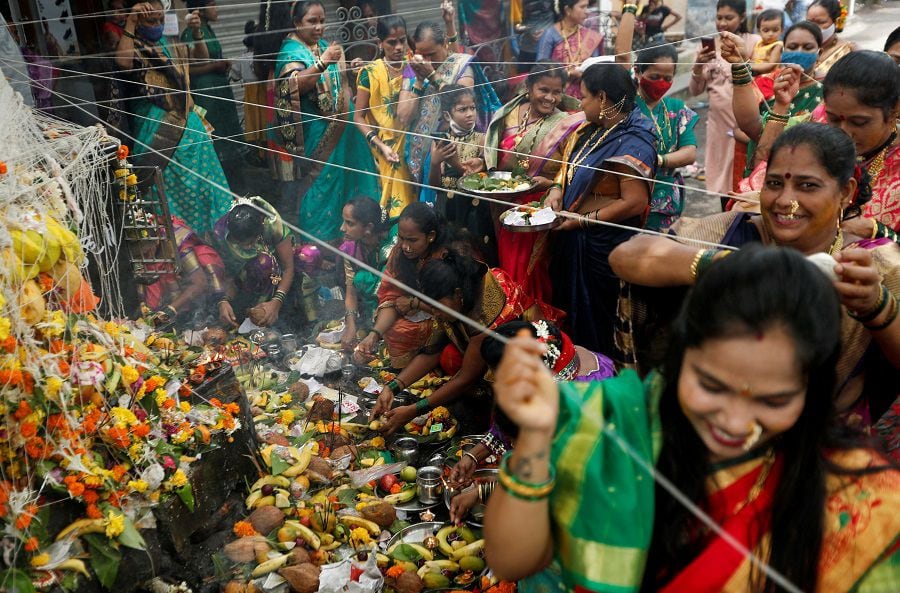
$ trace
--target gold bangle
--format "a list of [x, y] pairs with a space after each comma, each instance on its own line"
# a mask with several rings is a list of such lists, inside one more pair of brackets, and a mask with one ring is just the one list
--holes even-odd
[[878, 235], [879, 229], [877, 220], [873, 218], [872, 221], [872, 230], [871, 234], [870, 239], [875, 239]]
[[699, 249], [696, 253], [694, 257], [690, 266], [690, 275], [692, 281], [696, 281], [698, 272], [698, 266], [706, 251], [705, 249]]

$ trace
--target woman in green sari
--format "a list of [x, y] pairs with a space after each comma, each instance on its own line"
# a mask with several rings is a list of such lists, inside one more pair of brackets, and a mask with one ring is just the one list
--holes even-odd
[[356, 195], [375, 197], [379, 192], [373, 165], [364, 138], [355, 127], [346, 125], [352, 120], [354, 109], [346, 76], [347, 65], [340, 45], [328, 43], [322, 39], [325, 26], [324, 6], [319, 0], [299, 0], [292, 5], [291, 16], [294, 29], [283, 41], [275, 63], [276, 94], [275, 99], [276, 134], [280, 150], [275, 159], [279, 177], [284, 183], [282, 187], [282, 209], [295, 217], [299, 216], [299, 227], [321, 239], [330, 241], [340, 238], [341, 212], [347, 198]]
[[238, 118], [236, 104], [229, 80], [230, 61], [223, 59], [222, 47], [209, 23], [218, 21], [218, 14], [215, 0], [188, 0], [187, 7], [189, 11], [198, 12], [201, 22], [199, 40], [195, 40], [192, 28], [185, 28], [181, 35], [181, 41], [186, 44], [195, 43], [206, 46], [209, 61], [193, 61], [190, 66], [191, 84], [196, 104], [206, 110], [205, 118], [212, 127], [216, 137], [214, 145], [220, 160], [224, 163], [240, 158], [244, 151], [240, 142], [243, 142], [241, 125]]
[[654, 187], [650, 202], [650, 211], [644, 227], [656, 231], [667, 229], [678, 219], [684, 209], [684, 179], [676, 170], [695, 161], [697, 144], [694, 128], [699, 119], [699, 115], [687, 107], [682, 100], [664, 96], [672, 86], [676, 70], [677, 52], [671, 44], [647, 48], [638, 52], [635, 68], [638, 78], [638, 91], [636, 102], [643, 114], [653, 121], [657, 134], [657, 168]]
[[[836, 286], [853, 287], [846, 279], [834, 282], [793, 249], [749, 247], [709, 266], [699, 277], [674, 327], [667, 365], [641, 381], [632, 369], [602, 382], [556, 384], [541, 358], [548, 346], [526, 337], [508, 343], [493, 386], [497, 403], [519, 430], [514, 450], [503, 457], [484, 520], [485, 552], [496, 578], [519, 580], [557, 562], [563, 590], [576, 592], [755, 593], [786, 590], [783, 580], [808, 593], [891, 592], [900, 590], [897, 541], [900, 536], [900, 474], [865, 437], [838, 431], [830, 395], [836, 388], [835, 364], [841, 349], [841, 312]], [[701, 508], [721, 532], [696, 515]]]
[[[340, 251], [365, 263], [379, 271], [383, 271], [386, 266], [397, 237], [396, 229], [375, 200], [365, 197], [357, 197], [347, 202], [343, 209], [343, 222], [341, 229], [344, 234], [344, 242], [340, 247]], [[375, 311], [379, 307], [377, 291], [381, 277], [349, 260], [344, 259], [345, 281], [345, 327], [341, 341], [343, 347], [348, 350], [358, 343], [358, 330], [363, 329], [367, 331], [372, 327]]]
[[[170, 45], [163, 36], [163, 6], [160, 0], [137, 3], [131, 8], [116, 50], [115, 63], [123, 71], [121, 77], [130, 82], [133, 99], [129, 101], [135, 140], [133, 151], [137, 165], [159, 167], [162, 173], [170, 213], [186, 222], [198, 234], [210, 230], [217, 219], [231, 207], [231, 195], [222, 167], [210, 141], [203, 119], [197, 113], [189, 91], [188, 60], [206, 60], [208, 55], [205, 43], [195, 43], [190, 51], [182, 44]], [[193, 39], [198, 41], [202, 38], [200, 17], [189, 14], [188, 23]], [[145, 179], [152, 184], [152, 176]]]

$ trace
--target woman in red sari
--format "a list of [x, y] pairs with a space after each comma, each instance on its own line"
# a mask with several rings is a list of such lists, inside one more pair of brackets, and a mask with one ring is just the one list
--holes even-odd
[[[841, 349], [841, 309], [837, 292], [846, 292], [867, 273], [838, 264], [839, 281], [833, 281], [793, 249], [750, 246], [704, 269], [675, 324], [669, 362], [660, 375], [653, 373], [642, 383], [633, 370], [603, 382], [555, 384], [540, 357], [543, 345], [521, 337], [508, 344], [494, 383], [497, 403], [519, 429], [514, 451], [504, 456], [485, 517], [486, 555], [496, 578], [519, 580], [555, 562], [557, 585], [576, 592], [761, 593], [787, 590], [773, 573], [806, 593], [838, 593], [900, 590], [897, 543], [900, 539], [900, 472], [866, 441], [837, 430], [831, 393], [835, 391], [835, 365]], [[658, 487], [645, 468], [653, 465], [684, 496], [707, 513], [731, 540], [713, 531], [666, 488]], [[743, 550], [749, 550], [764, 566], [753, 566]], [[545, 587], [554, 572], [539, 573]], [[519, 581], [521, 591], [533, 581]]]
[[[383, 430], [389, 435], [417, 416], [439, 406], [445, 406], [457, 399], [486, 374], [487, 366], [480, 353], [481, 345], [487, 335], [481, 331], [437, 309], [434, 313], [438, 330], [431, 338], [427, 347], [413, 359], [395, 379], [396, 383], [384, 388], [372, 413], [373, 418], [383, 413], [386, 420]], [[454, 250], [449, 250], [443, 258], [433, 260], [424, 265], [419, 275], [419, 284], [424, 294], [475, 322], [477, 327], [495, 328], [510, 321], [521, 318], [527, 321], [545, 319], [556, 321], [562, 317], [562, 313], [530, 296], [502, 270], [488, 266]], [[443, 349], [452, 347], [462, 355], [462, 361], [457, 369], [443, 369], [453, 377], [429, 396], [412, 405], [390, 409], [393, 402], [393, 387], [403, 388], [413, 384], [440, 364]]]
[[[520, 171], [532, 178], [536, 189], [516, 200], [523, 204], [542, 200], [560, 168], [565, 141], [570, 133], [585, 121], [583, 112], [570, 115], [559, 109], [568, 77], [557, 61], [549, 61], [535, 66], [526, 79], [526, 93], [515, 97], [495, 114], [486, 132], [484, 157], [487, 170]], [[551, 301], [551, 286], [546, 249], [548, 233], [515, 233], [500, 227], [498, 220], [506, 206], [493, 205], [498, 250], [499, 266], [533, 296], [546, 302]]]
[[[392, 368], [404, 368], [415, 355], [428, 343], [433, 327], [432, 311], [429, 306], [390, 281], [383, 280], [377, 290], [378, 304], [373, 328], [354, 350], [354, 357], [360, 364], [374, 354], [379, 341], [385, 340]], [[417, 287], [417, 274], [424, 264], [434, 258], [442, 257], [451, 240], [446, 221], [428, 203], [416, 202], [406, 207], [401, 213], [398, 224], [397, 242], [389, 258], [384, 272], [387, 277], [396, 279], [410, 287]]]

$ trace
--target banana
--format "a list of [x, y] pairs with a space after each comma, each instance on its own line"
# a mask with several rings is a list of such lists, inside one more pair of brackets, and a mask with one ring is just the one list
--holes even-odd
[[[297, 456], [294, 458], [298, 461], [280, 475], [288, 477], [295, 477], [303, 473], [309, 465], [312, 455], [311, 447], [305, 446], [299, 450]], [[297, 448], [291, 448], [295, 450]]]
[[401, 544], [405, 544], [411, 547], [416, 550], [419, 555], [426, 561], [430, 561], [434, 559], [433, 552], [429, 550], [420, 544], [405, 542], [401, 541], [394, 544], [387, 549], [387, 554], [392, 555], [395, 549]]
[[275, 446], [270, 444], [262, 448], [259, 452], [267, 466], [271, 468], [271, 457], [273, 450]]
[[55, 540], [58, 541], [65, 537], [69, 536], [73, 538], [89, 533], [94, 533], [105, 532], [104, 519], [79, 519], [70, 524], [57, 534]]
[[80, 242], [75, 234], [61, 224], [51, 216], [45, 216], [45, 222], [48, 230], [62, 249], [65, 259], [69, 262], [78, 265], [82, 263], [84, 256]]
[[15, 254], [26, 264], [37, 264], [46, 251], [45, 242], [41, 234], [33, 230], [25, 230], [15, 228], [9, 229], [9, 233], [12, 243], [12, 248]]
[[372, 535], [377, 536], [381, 533], [381, 529], [375, 522], [353, 515], [343, 515], [339, 517], [339, 521], [345, 525], [352, 528], [357, 527], [363, 527]]
[[454, 551], [451, 557], [451, 559], [458, 562], [462, 558], [466, 556], [472, 556], [479, 555], [483, 550], [485, 543], [485, 539], [480, 539], [472, 543], [467, 545]]
[[322, 546], [321, 547], [320, 549], [324, 551], [330, 551], [336, 549], [344, 544], [340, 541], [335, 541], [330, 544]]
[[266, 475], [255, 482], [250, 488], [251, 492], [259, 489], [265, 485], [271, 485], [275, 487], [285, 488], [289, 488], [291, 482], [286, 477], [269, 475]]
[[275, 571], [283, 567], [287, 562], [291, 554], [283, 554], [270, 559], [258, 565], [251, 573], [251, 577], [256, 578]]
[[285, 525], [290, 527], [296, 531], [298, 536], [302, 538], [313, 550], [318, 550], [321, 546], [321, 539], [308, 527], [307, 527], [298, 521], [290, 520], [285, 521]]
[[254, 508], [255, 503], [261, 498], [262, 498], [262, 494], [261, 490], [253, 490], [250, 494], [245, 501], [245, 505], [248, 509], [250, 508]]
[[376, 553], [376, 563], [379, 568], [386, 568], [389, 563], [391, 559], [385, 555], [380, 553]]
[[430, 561], [426, 561], [424, 565], [419, 569], [417, 573], [420, 578], [423, 578], [426, 573], [433, 572], [441, 572], [445, 570], [454, 571], [458, 571], [459, 565], [455, 562], [448, 560], [434, 560]]
[[402, 504], [411, 500], [416, 496], [416, 488], [410, 488], [395, 494], [386, 495], [383, 500], [389, 504], [393, 505]]
[[267, 496], [263, 496], [256, 500], [251, 508], [258, 508], [268, 506], [275, 506], [275, 502], [276, 500], [274, 495]]
[[87, 577], [91, 577], [83, 560], [77, 559], [68, 559], [55, 566], [53, 570], [67, 570], [77, 572]]

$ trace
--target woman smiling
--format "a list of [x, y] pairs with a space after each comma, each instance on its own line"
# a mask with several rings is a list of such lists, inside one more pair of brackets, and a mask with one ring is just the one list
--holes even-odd
[[[860, 207], [869, 198], [867, 184], [855, 178], [856, 160], [852, 140], [838, 129], [818, 124], [805, 123], [795, 126], [780, 136], [773, 149], [760, 199], [762, 214], [730, 213], [692, 220], [682, 219], [672, 230], [681, 238], [707, 241], [735, 247], [758, 242], [794, 248], [807, 255], [829, 253], [836, 261], [825, 267], [836, 276], [834, 284], [844, 307], [842, 353], [837, 365], [839, 392], [835, 403], [849, 423], [867, 427], [883, 410], [885, 402], [861, 397], [874, 386], [880, 394], [896, 394], [896, 373], [891, 366], [900, 363], [900, 323], [896, 322], [898, 307], [895, 300], [900, 294], [900, 247], [887, 239], [873, 240], [861, 238], [841, 231], [839, 224], [846, 210]], [[627, 281], [646, 286], [676, 286], [693, 284], [699, 274], [729, 252], [699, 249], [664, 238], [639, 236], [618, 247], [609, 258], [614, 271]]]

